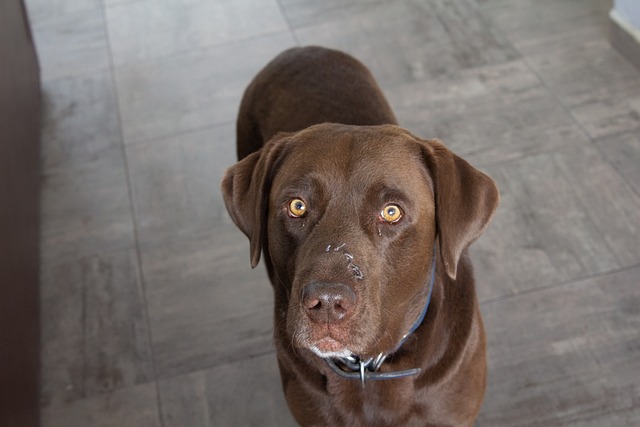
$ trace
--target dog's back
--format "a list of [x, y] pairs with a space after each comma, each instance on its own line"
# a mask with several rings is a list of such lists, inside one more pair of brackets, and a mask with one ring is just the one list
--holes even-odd
[[317, 47], [304, 47], [286, 50], [270, 62], [254, 79], [245, 91], [240, 107], [237, 124], [237, 152], [239, 160], [259, 149], [278, 132], [295, 132], [319, 123], [336, 123], [352, 125], [367, 125], [398, 124], [389, 105], [369, 70], [354, 58], [339, 51]]

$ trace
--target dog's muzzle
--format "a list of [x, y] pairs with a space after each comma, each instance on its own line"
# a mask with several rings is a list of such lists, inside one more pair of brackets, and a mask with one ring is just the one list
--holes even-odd
[[[360, 379], [363, 388], [367, 380], [380, 380], [395, 379], [414, 375], [418, 374], [422, 369], [416, 368], [404, 370], [387, 372], [377, 372], [388, 356], [388, 354], [381, 353], [374, 358], [362, 359], [356, 355], [345, 357], [324, 359], [333, 372], [343, 378], [350, 379]], [[431, 273], [428, 286], [428, 291], [425, 305], [420, 315], [411, 328], [409, 332], [405, 334], [397, 346], [390, 354], [394, 353], [403, 345], [406, 340], [422, 323], [428, 310], [435, 280], [436, 254], [436, 246], [434, 243], [433, 257], [431, 267]]]

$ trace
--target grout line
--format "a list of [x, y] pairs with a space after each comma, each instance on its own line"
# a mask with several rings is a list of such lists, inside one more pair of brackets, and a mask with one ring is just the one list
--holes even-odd
[[[568, 144], [561, 147], [548, 147], [521, 153], [515, 154], [513, 156], [501, 159], [482, 161], [474, 161], [473, 165], [480, 169], [498, 167], [514, 163], [534, 157], [557, 152], [572, 146]], [[465, 158], [477, 155], [481, 155], [482, 152], [487, 150], [478, 150], [478, 151], [466, 153], [462, 151], [458, 153], [461, 157]]]
[[87, 326], [87, 285], [86, 280], [81, 280], [81, 320], [82, 324], [81, 331], [82, 360], [81, 375], [82, 380], [80, 384], [80, 390], [81, 396], [86, 397], [86, 393], [87, 363]]
[[296, 33], [294, 28], [286, 12], [286, 10], [282, 4], [281, 0], [275, 0], [280, 10], [280, 12], [287, 25], [288, 29], [288, 30], [294, 41], [297, 46], [300, 46], [301, 44]]
[[[87, 74], [94, 74], [100, 72], [106, 72], [129, 67], [135, 67], [153, 64], [182, 58], [199, 54], [207, 54], [215, 50], [240, 45], [257, 41], [263, 39], [277, 36], [287, 34], [291, 35], [295, 42], [299, 45], [297, 37], [287, 22], [288, 29], [274, 30], [260, 34], [232, 40], [225, 42], [217, 43], [190, 49], [180, 50], [172, 53], [155, 56], [147, 58], [130, 60], [122, 63], [114, 63], [113, 58], [110, 41], [108, 37], [108, 30], [106, 27], [106, 17], [104, 17], [108, 60], [108, 64], [103, 67], [99, 67], [90, 70], [72, 71], [48, 77], [41, 78], [41, 83], [49, 83], [67, 79], [74, 78]], [[106, 7], [103, 4], [103, 14]], [[41, 51], [36, 51], [39, 55]]]
[[236, 120], [234, 119], [228, 119], [213, 123], [201, 126], [199, 126], [187, 129], [179, 130], [175, 132], [158, 135], [158, 136], [136, 139], [129, 141], [124, 141], [124, 135], [122, 138], [125, 147], [134, 147], [136, 146], [165, 141], [194, 133], [207, 131], [216, 129], [231, 125], [235, 125]]
[[[183, 232], [171, 235], [164, 236], [146, 241], [139, 242], [139, 247], [146, 249], [151, 249], [166, 245], [170, 243], [182, 243], [191, 241], [199, 236], [207, 236], [219, 232], [219, 227], [230, 227], [233, 229], [237, 228], [233, 224], [229, 218], [228, 223], [226, 218], [220, 218], [215, 225], [205, 225], [188, 229]], [[238, 233], [242, 233], [241, 232], [238, 228]]]
[[271, 347], [270, 349], [259, 352], [256, 352], [241, 358], [232, 358], [230, 355], [228, 358], [222, 359], [213, 363], [209, 366], [204, 366], [191, 371], [172, 373], [166, 377], [159, 379], [162, 381], [167, 381], [172, 379], [188, 377], [192, 375], [207, 374], [215, 370], [233, 365], [237, 365], [253, 361], [256, 359], [272, 355], [277, 359], [277, 354], [275, 348]]
[[151, 367], [152, 382], [155, 386], [157, 410], [157, 415], [161, 427], [165, 425], [162, 408], [162, 402], [159, 390], [155, 352], [153, 342], [153, 333], [149, 314], [147, 292], [147, 283], [145, 278], [139, 241], [139, 233], [136, 219], [137, 217], [134, 200], [134, 194], [127, 150], [124, 138], [122, 114], [120, 107], [119, 96], [115, 68], [113, 64], [113, 57], [106, 12], [106, 7], [103, 1], [101, 5], [104, 32], [109, 64], [109, 73], [114, 94], [116, 113], [116, 118], [118, 125], [120, 141], [120, 147], [122, 151], [129, 202], [129, 207], [131, 215], [134, 238], [136, 262], [137, 264], [137, 279], [141, 289], [145, 322], [147, 330], [147, 335]]
[[558, 289], [581, 282], [602, 277], [613, 274], [616, 274], [635, 269], [640, 267], [640, 263], [627, 266], [621, 267], [599, 272], [584, 276], [569, 279], [521, 291], [489, 298], [479, 302], [480, 306], [485, 306], [523, 296], [535, 293], [549, 290]]
[[[603, 158], [616, 172], [627, 185], [630, 190], [634, 195], [640, 199], [640, 188], [636, 190], [636, 187], [618, 167], [616, 162], [609, 160], [602, 145], [606, 144], [607, 142], [623, 136], [628, 136], [635, 137], [636, 131], [630, 131], [626, 132], [621, 132], [601, 138], [598, 138], [594, 144], [595, 148], [600, 154]], [[605, 143], [603, 144], [597, 144], [599, 143]]]
[[600, 137], [594, 138], [594, 142], [608, 142], [620, 138], [624, 136], [633, 136], [637, 135], [640, 130], [640, 126], [639, 128], [637, 128], [615, 132]]
[[128, 60], [122, 63], [114, 63], [109, 42], [107, 39], [110, 63], [110, 68], [115, 69], [143, 66], [161, 63], [162, 62], [176, 60], [190, 56], [200, 55], [206, 55], [217, 49], [222, 49], [232, 47], [278, 36], [286, 34], [291, 34], [289, 30], [284, 28], [279, 30], [273, 30], [260, 34], [232, 40], [225, 42], [211, 44], [194, 48], [181, 49], [175, 52], [153, 56], [146, 58]]
[[521, 56], [527, 68], [538, 80], [541, 85], [546, 91], [565, 112], [569, 117], [573, 123], [592, 145], [596, 145], [594, 139], [581, 123], [576, 118], [569, 107], [562, 101], [556, 91], [552, 90], [545, 80], [531, 64], [528, 58], [518, 49], [514, 46], [516, 50]]

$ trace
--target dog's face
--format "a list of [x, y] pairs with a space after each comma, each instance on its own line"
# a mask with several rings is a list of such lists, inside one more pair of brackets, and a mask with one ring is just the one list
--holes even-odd
[[223, 184], [225, 201], [233, 219], [251, 240], [253, 265], [257, 264], [262, 248], [267, 258], [275, 288], [284, 287], [288, 297], [288, 307], [281, 307], [288, 334], [294, 346], [311, 350], [322, 357], [356, 355], [370, 357], [393, 350], [416, 320], [425, 303], [436, 235], [447, 274], [455, 278], [457, 261], [463, 249], [483, 231], [497, 203], [497, 191], [492, 181], [434, 141], [422, 141], [396, 126], [358, 127], [324, 124], [297, 133], [277, 136], [262, 149], [230, 168]]
[[329, 139], [323, 136], [322, 128], [298, 134], [289, 152], [282, 160], [270, 190], [267, 236], [268, 251], [275, 270], [286, 276], [285, 283], [291, 288], [287, 316], [287, 330], [295, 345], [312, 350], [321, 356], [373, 355], [392, 350], [419, 315], [425, 300], [435, 234], [435, 205], [431, 180], [426, 170], [419, 145], [402, 135], [392, 135], [365, 129], [336, 128]]

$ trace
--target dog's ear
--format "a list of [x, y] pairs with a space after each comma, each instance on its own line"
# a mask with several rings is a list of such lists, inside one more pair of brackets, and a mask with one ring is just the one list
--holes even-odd
[[259, 264], [267, 220], [269, 195], [272, 181], [283, 152], [287, 134], [278, 134], [259, 150], [249, 155], [234, 165], [227, 169], [224, 176], [221, 189], [226, 207], [233, 221], [238, 227], [250, 239], [250, 249], [251, 265], [253, 269]]
[[440, 253], [447, 273], [454, 280], [456, 276], [457, 266], [462, 251], [467, 247], [485, 230], [499, 202], [499, 191], [494, 181], [446, 148], [443, 144], [436, 140], [421, 140], [424, 160], [431, 174], [435, 193], [436, 225], [439, 238]]

